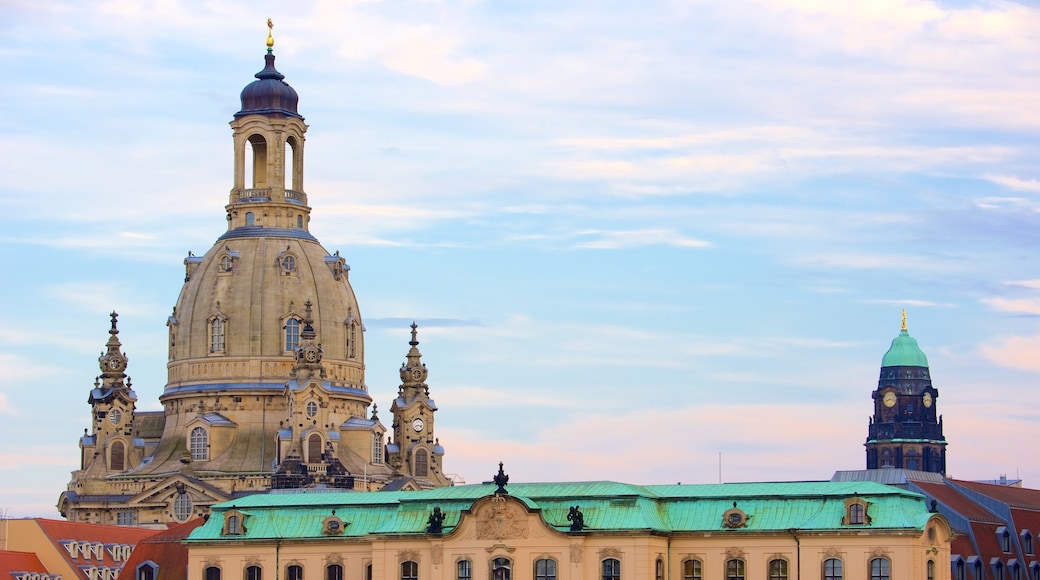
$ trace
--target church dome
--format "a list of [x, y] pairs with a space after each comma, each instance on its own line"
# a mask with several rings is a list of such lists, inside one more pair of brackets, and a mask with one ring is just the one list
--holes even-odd
[[909, 335], [907, 329], [903, 328], [898, 336], [893, 340], [889, 349], [883, 357], [881, 367], [907, 366], [928, 368], [928, 364], [927, 357], [919, 347], [917, 341]]
[[254, 75], [257, 80], [246, 86], [241, 93], [241, 110], [235, 114], [236, 118], [251, 114], [258, 114], [281, 113], [293, 116], [300, 117], [297, 109], [298, 103], [298, 94], [289, 84], [284, 81], [284, 76], [275, 69], [275, 55], [269, 51], [265, 57], [265, 68]]

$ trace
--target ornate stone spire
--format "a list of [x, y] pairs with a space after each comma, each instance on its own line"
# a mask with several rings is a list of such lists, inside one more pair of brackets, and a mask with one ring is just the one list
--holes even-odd
[[320, 343], [316, 343], [317, 334], [313, 325], [312, 302], [308, 299], [305, 303], [305, 312], [302, 320], [303, 328], [300, 333], [300, 345], [295, 352], [295, 368], [297, 379], [300, 383], [315, 375], [325, 379], [325, 371], [322, 361], [323, 350]]
[[124, 372], [128, 363], [128, 358], [121, 350], [121, 344], [118, 338], [119, 331], [117, 324], [118, 315], [114, 310], [111, 314], [111, 326], [108, 332], [110, 336], [106, 344], [106, 350], [102, 352], [98, 359], [101, 372], [101, 379], [104, 387], [123, 387], [123, 379], [127, 377]]
[[411, 328], [411, 341], [409, 342], [410, 348], [406, 358], [406, 362], [401, 365], [400, 373], [402, 384], [402, 389], [423, 387], [428, 374], [426, 367], [421, 361], [421, 354], [418, 348], [419, 342], [417, 338], [417, 324], [413, 321]]

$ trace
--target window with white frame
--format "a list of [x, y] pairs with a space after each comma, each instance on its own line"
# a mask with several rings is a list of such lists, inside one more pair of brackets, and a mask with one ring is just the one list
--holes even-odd
[[190, 451], [192, 460], [208, 460], [208, 453], [209, 449], [208, 442], [208, 432], [201, 426], [193, 429], [190, 435]]

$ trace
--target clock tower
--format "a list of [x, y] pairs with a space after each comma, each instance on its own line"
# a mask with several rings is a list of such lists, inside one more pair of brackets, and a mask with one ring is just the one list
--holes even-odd
[[417, 326], [413, 321], [411, 329], [410, 349], [400, 371], [402, 383], [399, 387], [398, 395], [392, 405], [394, 440], [387, 445], [388, 460], [396, 475], [413, 478], [421, 488], [445, 486], [451, 484], [441, 470], [444, 451], [434, 436], [434, 412], [438, 409], [429, 395], [429, 387], [425, 382], [428, 376], [427, 368], [421, 361], [421, 354], [418, 349]]
[[868, 435], [865, 445], [866, 449], [867, 469], [896, 468], [945, 474], [946, 466], [946, 441], [943, 435], [942, 418], [937, 412], [938, 391], [932, 385], [927, 358], [918, 346], [917, 341], [908, 334], [904, 310], [900, 334], [893, 340], [890, 348], [883, 357], [877, 389], [872, 393], [875, 409], [868, 426]]

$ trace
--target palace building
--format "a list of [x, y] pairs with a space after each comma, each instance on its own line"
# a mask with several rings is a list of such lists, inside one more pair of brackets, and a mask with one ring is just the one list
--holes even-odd
[[853, 580], [906, 579], [949, 580], [951, 530], [944, 516], [929, 511], [922, 495], [871, 482], [807, 482], [637, 486], [612, 481], [509, 484], [501, 465], [493, 483], [408, 492], [344, 493], [331, 490], [296, 490], [251, 496], [216, 506], [210, 518], [187, 538], [187, 580], [343, 579], [350, 578], [417, 580], [619, 580], [743, 578]]
[[108, 340], [99, 359], [100, 373], [89, 393], [91, 428], [80, 438], [81, 464], [57, 502], [60, 513], [71, 521], [134, 525], [182, 522], [206, 513], [210, 505], [266, 490], [320, 485], [347, 490], [420, 489], [450, 485], [441, 467], [444, 451], [434, 433], [436, 405], [431, 398], [414, 323], [397, 399], [391, 403], [392, 433], [381, 422], [365, 381], [363, 317], [349, 279], [350, 268], [339, 252], [329, 253], [309, 231], [311, 212], [304, 186], [305, 134], [308, 128], [298, 110], [298, 95], [276, 68], [270, 33], [264, 67], [241, 92], [241, 108], [232, 118], [233, 180], [226, 208], [227, 229], [204, 255], [187, 254], [181, 295], [168, 319], [168, 379], [161, 397], [162, 412], [138, 412], [116, 314], [112, 313]]

